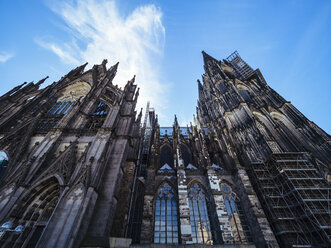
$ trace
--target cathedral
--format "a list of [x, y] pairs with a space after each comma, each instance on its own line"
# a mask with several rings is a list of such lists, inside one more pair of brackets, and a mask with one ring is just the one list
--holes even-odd
[[184, 127], [179, 125], [175, 115], [172, 127], [161, 126], [158, 121], [157, 114], [148, 102], [145, 111], [135, 109], [140, 92], [133, 76], [122, 89], [112, 83], [119, 65], [107, 66], [107, 60], [87, 70], [85, 64], [74, 69], [57, 81], [42, 89], [45, 78], [36, 83], [23, 83], [0, 97], [0, 247], [48, 247], [133, 247], [205, 247], [209, 246], [235, 248], [271, 247], [331, 247], [331, 137], [271, 88], [266, 82], [260, 70], [251, 68], [236, 51], [223, 60], [217, 60], [203, 51], [204, 73], [201, 80], [197, 81], [198, 101], [192, 123]]

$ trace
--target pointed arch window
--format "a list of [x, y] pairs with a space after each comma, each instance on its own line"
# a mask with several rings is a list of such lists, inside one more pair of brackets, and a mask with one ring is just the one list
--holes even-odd
[[58, 101], [60, 102], [56, 102], [53, 106], [47, 113], [48, 116], [58, 116], [66, 114], [73, 105], [74, 105], [75, 101]]
[[154, 243], [169, 244], [178, 244], [178, 226], [177, 205], [177, 201], [174, 189], [165, 183], [158, 189], [155, 208], [154, 237]]
[[86, 127], [88, 129], [97, 130], [95, 129], [101, 128], [105, 120], [108, 113], [108, 109], [107, 105], [102, 102], [99, 102], [94, 111], [89, 117]]
[[234, 241], [237, 242], [243, 243], [252, 242], [249, 227], [246, 219], [241, 207], [239, 198], [236, 195], [232, 190], [232, 188], [226, 184], [222, 184], [221, 189], [224, 200], [225, 207], [230, 221], [230, 224]]
[[211, 232], [211, 228], [209, 219], [208, 214], [206, 200], [205, 191], [197, 184], [193, 184], [188, 191], [189, 201], [190, 215], [190, 219], [192, 231], [192, 239], [193, 243], [198, 243], [212, 245], [213, 243]]
[[245, 90], [243, 90], [239, 89], [239, 92], [240, 94], [246, 102], [250, 102], [251, 103], [253, 102], [250, 94], [249, 91]]
[[160, 152], [160, 165], [161, 167], [166, 164], [167, 164], [171, 167], [173, 167], [174, 158], [173, 157], [173, 152], [170, 146], [168, 145], [163, 145]]
[[189, 165], [191, 162], [192, 164], [191, 158], [191, 154], [188, 148], [183, 144], [181, 144], [180, 147], [182, 155], [184, 161], [184, 165], [185, 167]]
[[55, 127], [55, 126], [61, 119], [72, 107], [75, 103], [75, 101], [59, 101], [55, 103], [39, 122], [37, 126], [37, 130], [40, 131], [47, 131], [50, 129]]

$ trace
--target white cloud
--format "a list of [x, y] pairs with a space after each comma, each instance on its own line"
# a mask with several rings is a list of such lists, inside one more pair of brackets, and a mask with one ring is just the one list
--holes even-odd
[[4, 63], [13, 57], [14, 57], [14, 54], [6, 52], [0, 52], [0, 63]]
[[[53, 11], [61, 16], [69, 29], [70, 33], [73, 37], [73, 41], [57, 44], [53, 41], [45, 41], [45, 39], [36, 39], [36, 42], [41, 46], [52, 51], [66, 64], [75, 65], [88, 62], [90, 67], [94, 64], [100, 64], [103, 59], [108, 59], [108, 67], [119, 61], [120, 62], [117, 74], [113, 83], [123, 87], [135, 74], [136, 76], [136, 82], [140, 88], [138, 107], [145, 107], [147, 99], [151, 101], [151, 105], [154, 106], [160, 110], [165, 108], [166, 104], [164, 94], [165, 94], [166, 86], [160, 82], [158, 62], [162, 56], [165, 36], [165, 31], [162, 21], [162, 14], [161, 10], [153, 5], [148, 5], [137, 7], [132, 13], [125, 17], [120, 14], [115, 1], [107, 1], [86, 0], [82, 1], [71, 1], [63, 2], [52, 7]], [[77, 45], [77, 42], [84, 43], [84, 47]]]

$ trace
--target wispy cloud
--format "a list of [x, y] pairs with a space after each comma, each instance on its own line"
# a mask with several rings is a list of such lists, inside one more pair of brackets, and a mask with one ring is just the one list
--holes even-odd
[[0, 52], [0, 63], [4, 63], [6, 62], [13, 57], [14, 57], [14, 54], [6, 52]]
[[147, 5], [138, 7], [126, 17], [120, 14], [115, 1], [107, 1], [86, 0], [82, 1], [64, 1], [59, 4], [52, 6], [52, 10], [58, 14], [64, 21], [72, 37], [71, 41], [61, 43], [39, 38], [35, 41], [42, 47], [48, 49], [57, 55], [65, 64], [76, 65], [88, 61], [90, 66], [99, 63], [104, 59], [108, 59], [108, 66], [120, 62], [118, 72], [115, 78], [114, 83], [122, 86], [135, 75], [137, 84], [141, 88], [140, 93], [138, 107], [144, 107], [147, 100], [151, 101], [153, 106], [157, 107], [159, 111], [166, 106], [164, 94], [166, 89], [165, 85], [161, 83], [159, 73], [158, 62], [162, 56], [165, 37], [165, 29], [162, 23], [162, 13], [160, 9], [153, 5]]

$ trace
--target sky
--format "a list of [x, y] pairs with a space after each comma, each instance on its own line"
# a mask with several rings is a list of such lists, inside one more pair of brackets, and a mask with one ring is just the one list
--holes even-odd
[[181, 126], [189, 123], [196, 111], [197, 93], [197, 81], [203, 73], [202, 49], [220, 61], [236, 50], [253, 69], [259, 68], [270, 86], [302, 112], [309, 119], [314, 122], [327, 132], [331, 133], [330, 99], [331, 95], [331, 0], [242, 1], [218, 0], [180, 0], [155, 1], [147, 0], [135, 1], [123, 0], [119, 1], [87, 0], [33, 0], [29, 1], [23, 0], [10, 1], [0, 0], [0, 96], [17, 85], [26, 82], [37, 81], [49, 75], [45, 86], [59, 79], [78, 65], [88, 62], [88, 69], [107, 58], [109, 67], [119, 61], [119, 69], [113, 83], [122, 87], [135, 75], [140, 92], [138, 108], [145, 107], [148, 100], [155, 109], [161, 126], [172, 126], [175, 113]]

